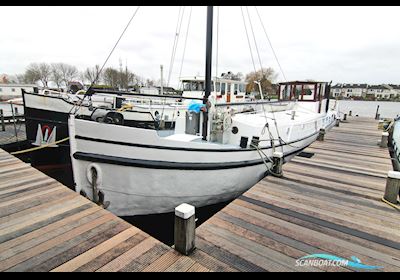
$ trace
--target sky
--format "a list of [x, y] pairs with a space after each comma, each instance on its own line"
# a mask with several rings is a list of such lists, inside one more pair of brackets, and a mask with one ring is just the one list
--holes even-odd
[[[254, 6], [234, 7], [214, 7], [213, 66], [213, 76], [229, 71], [246, 74], [254, 70], [251, 55], [252, 51], [256, 69], [260, 68], [257, 50], [263, 67], [272, 67], [278, 74], [276, 82], [305, 79], [346, 83], [363, 83], [376, 84], [389, 83], [400, 84], [400, 7], [313, 7], [269, 6], [257, 7], [284, 74], [280, 70], [258, 17]], [[0, 39], [0, 72], [11, 75], [23, 73], [28, 64], [44, 62], [51, 63], [62, 62], [74, 65], [81, 71], [96, 64], [102, 65], [137, 7], [133, 6], [102, 6], [6, 7], [2, 6], [0, 24], [2, 28]], [[118, 68], [120, 61], [136, 74], [155, 80], [160, 80], [160, 65], [164, 66], [164, 82], [170, 77], [170, 86], [177, 86], [180, 76], [205, 75], [206, 7], [142, 6], [138, 11], [106, 65]], [[178, 39], [176, 31], [179, 12], [184, 14]], [[172, 67], [170, 62], [176, 37], [178, 41]], [[243, 10], [251, 48], [249, 46], [242, 15]], [[251, 19], [250, 27], [247, 11]], [[253, 26], [254, 38], [251, 30]]]

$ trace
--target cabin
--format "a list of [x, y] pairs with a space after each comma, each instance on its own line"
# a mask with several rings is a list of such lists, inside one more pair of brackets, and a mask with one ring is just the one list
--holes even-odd
[[278, 89], [277, 93], [279, 101], [295, 101], [303, 103], [302, 105], [315, 112], [320, 113], [324, 111], [327, 112], [328, 108], [330, 90], [330, 86], [327, 82], [307, 81], [294, 81], [290, 82], [283, 82], [278, 84]]
[[[227, 103], [244, 102], [246, 95], [246, 83], [241, 81], [222, 78], [217, 77], [213, 77], [212, 80], [211, 93], [210, 95], [214, 97], [217, 103]], [[201, 98], [204, 96], [205, 88], [205, 77], [193, 76], [195, 77], [187, 77], [181, 78], [181, 89], [183, 92], [183, 97], [194, 98]]]

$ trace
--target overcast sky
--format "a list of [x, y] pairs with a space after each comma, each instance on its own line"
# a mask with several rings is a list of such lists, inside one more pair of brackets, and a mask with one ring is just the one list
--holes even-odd
[[[336, 82], [377, 84], [382, 83], [393, 83], [400, 84], [400, 7], [273, 7], [263, 6], [258, 9], [284, 72], [287, 80], [297, 80], [310, 79]], [[80, 71], [97, 64], [102, 65], [134, 11], [138, 7], [84, 7], [1, 7], [0, 25], [2, 28], [0, 38], [0, 73], [13, 74], [23, 73], [28, 64], [34, 62], [63, 62], [75, 65]], [[106, 66], [119, 67], [119, 59], [128, 64], [128, 68], [139, 75], [156, 80], [160, 79], [160, 64], [164, 65], [164, 81], [168, 78], [179, 8], [174, 6], [158, 7], [143, 6], [138, 12]], [[219, 7], [219, 38], [218, 73], [229, 71], [246, 73], [254, 71], [240, 7]], [[192, 11], [185, 56], [182, 69], [182, 76], [204, 75], [206, 15], [206, 7], [196, 6]], [[273, 67], [278, 74], [277, 82], [284, 80], [253, 6], [247, 7], [250, 14], [263, 67]], [[188, 5], [184, 10], [184, 15], [171, 77], [170, 85], [176, 86], [180, 70], [190, 10]], [[256, 67], [260, 68], [255, 46], [247, 16], [246, 7], [244, 9]], [[214, 43], [213, 76], [216, 72], [216, 37], [217, 9], [214, 9]]]

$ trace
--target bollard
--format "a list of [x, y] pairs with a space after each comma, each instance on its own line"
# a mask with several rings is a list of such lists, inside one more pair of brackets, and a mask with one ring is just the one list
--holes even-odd
[[1, 123], [2, 131], [5, 131], [5, 127], [4, 114], [2, 109], [0, 109], [0, 115]]
[[293, 110], [291, 113], [291, 120], [294, 120], [295, 118], [295, 113], [297, 113]]
[[377, 105], [376, 113], [375, 118], [377, 120], [379, 120], [380, 116], [379, 111], [379, 107], [381, 106]]
[[324, 137], [326, 133], [325, 129], [321, 128], [319, 132], [319, 134], [317, 140], [320, 141], [324, 141]]
[[379, 130], [383, 130], [384, 122], [384, 120], [379, 120], [378, 124], [378, 128]]
[[380, 147], [385, 148], [389, 147], [388, 146], [388, 141], [389, 133], [387, 132], [382, 132], [381, 142], [380, 143]]
[[281, 152], [274, 152], [273, 155], [273, 162], [272, 175], [276, 177], [282, 177], [283, 175], [282, 169], [283, 163], [283, 153]]
[[175, 208], [175, 215], [174, 234], [174, 238], [175, 250], [187, 256], [195, 249], [195, 207], [188, 204], [184, 203]]
[[397, 198], [399, 194], [400, 190], [400, 172], [393, 171], [389, 171], [388, 174], [385, 191], [384, 198], [386, 200], [393, 204], [397, 204]]
[[346, 121], [347, 119], [347, 114], [344, 114], [343, 120]]
[[352, 116], [352, 111], [350, 109], [349, 114], [349, 116]]
[[338, 127], [339, 127], [340, 121], [340, 119], [336, 119], [336, 121], [335, 126]]

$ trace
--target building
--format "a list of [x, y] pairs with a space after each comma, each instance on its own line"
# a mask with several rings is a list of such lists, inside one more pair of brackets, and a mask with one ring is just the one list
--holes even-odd
[[7, 84], [0, 83], [0, 99], [1, 101], [8, 100], [14, 98], [21, 97], [22, 93], [22, 89], [29, 92], [38, 92], [38, 86], [34, 84], [11, 84], [7, 83]]
[[380, 85], [356, 84], [341, 84], [339, 83], [331, 87], [330, 93], [332, 97], [343, 98], [355, 98], [378, 99], [390, 99], [400, 97], [400, 85], [389, 84], [389, 85], [384, 84]]

